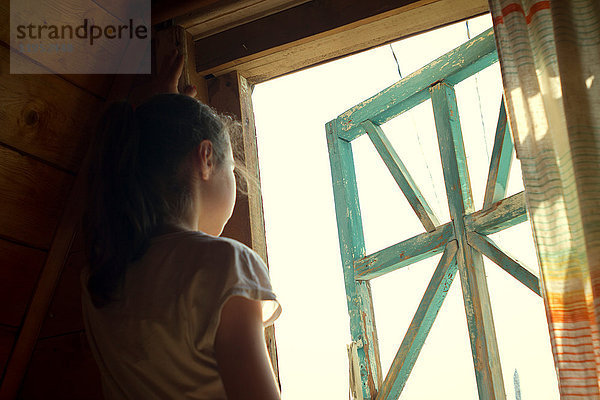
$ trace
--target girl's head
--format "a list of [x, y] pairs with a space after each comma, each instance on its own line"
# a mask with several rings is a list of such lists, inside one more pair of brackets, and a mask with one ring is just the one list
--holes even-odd
[[102, 121], [93, 149], [94, 154], [90, 162], [87, 207], [84, 217], [84, 233], [90, 268], [88, 288], [96, 306], [105, 305], [113, 299], [123, 278], [128, 264], [142, 256], [148, 247], [150, 237], [157, 227], [167, 224], [185, 226], [218, 236], [232, 213], [236, 189], [230, 131], [237, 126], [231, 118], [218, 115], [211, 108], [188, 96], [176, 94], [159, 94], [135, 109], [127, 102], [116, 103], [110, 106]]

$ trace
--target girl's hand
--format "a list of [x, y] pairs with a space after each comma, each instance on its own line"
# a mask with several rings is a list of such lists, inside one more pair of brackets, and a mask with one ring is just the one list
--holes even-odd
[[[184, 65], [184, 57], [175, 50], [172, 53], [165, 57], [155, 79], [153, 91], [155, 94], [164, 93], [179, 93], [178, 87], [178, 83], [182, 73]], [[183, 94], [191, 97], [195, 97], [197, 93], [195, 86], [189, 85], [180, 93]]]

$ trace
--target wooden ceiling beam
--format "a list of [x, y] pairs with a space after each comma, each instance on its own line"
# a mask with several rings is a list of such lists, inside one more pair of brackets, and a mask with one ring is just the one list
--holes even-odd
[[298, 6], [228, 30], [196, 41], [197, 57], [197, 67], [203, 70], [251, 55], [256, 54], [333, 30], [365, 19], [374, 17], [381, 18], [382, 14], [411, 4], [423, 2], [416, 0], [376, 0], [366, 1], [331, 0], [327, 1], [311, 1]]
[[152, 24], [155, 25], [171, 19], [175, 25], [181, 26], [196, 39], [218, 33], [232, 28], [287, 9], [309, 1], [310, 0], [154, 0], [152, 4]]
[[222, 1], [199, 8], [194, 11], [179, 16], [174, 19], [175, 24], [181, 26], [197, 40], [268, 16], [302, 4], [310, 0], [220, 0]]
[[206, 76], [217, 76], [236, 70], [253, 84], [259, 83], [278, 76], [351, 54], [487, 12], [488, 4], [486, 0], [375, 0], [368, 1], [354, 0], [337, 0], [321, 1], [313, 0], [292, 8], [196, 41], [195, 50], [197, 73]]

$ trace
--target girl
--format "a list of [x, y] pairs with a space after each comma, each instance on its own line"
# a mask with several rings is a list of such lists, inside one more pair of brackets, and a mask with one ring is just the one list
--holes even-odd
[[263, 329], [277, 318], [281, 309], [272, 290], [265, 264], [255, 252], [235, 240], [219, 237], [233, 210], [236, 192], [233, 157], [229, 135], [235, 124], [192, 97], [177, 92], [176, 85], [183, 67], [183, 57], [172, 55], [157, 94], [134, 109], [126, 102], [113, 104], [102, 121], [89, 172], [88, 201], [83, 223], [89, 266], [82, 273], [82, 304], [88, 339], [102, 375], [103, 392], [106, 399], [280, 399], [264, 341]]

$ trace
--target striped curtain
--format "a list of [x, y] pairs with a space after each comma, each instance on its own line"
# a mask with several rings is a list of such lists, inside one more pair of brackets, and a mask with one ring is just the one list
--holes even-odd
[[528, 206], [539, 260], [541, 281], [561, 399], [600, 399], [600, 338], [599, 333], [600, 311], [600, 0], [489, 0], [492, 13], [508, 111], [517, 154], [521, 163]]

